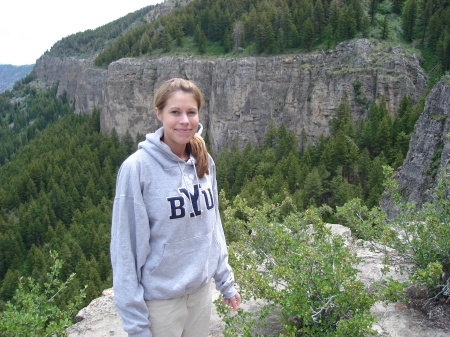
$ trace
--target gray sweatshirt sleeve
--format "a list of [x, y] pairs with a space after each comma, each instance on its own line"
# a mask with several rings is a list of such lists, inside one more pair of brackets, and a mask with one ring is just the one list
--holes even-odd
[[234, 296], [237, 292], [234, 286], [234, 278], [231, 267], [228, 262], [228, 251], [227, 247], [224, 233], [220, 217], [219, 209], [218, 204], [218, 194], [216, 177], [215, 164], [210, 165], [211, 174], [213, 178], [213, 183], [214, 197], [216, 200], [216, 205], [217, 219], [215, 231], [216, 238], [221, 247], [221, 251], [217, 270], [214, 276], [215, 283], [216, 289], [220, 291], [222, 295], [226, 298], [230, 298]]
[[141, 275], [141, 269], [150, 253], [149, 239], [151, 234], [146, 210], [141, 193], [139, 179], [139, 173], [136, 165], [126, 161], [122, 166], [118, 175], [116, 187], [116, 194], [113, 207], [110, 251], [113, 271], [113, 281], [115, 305], [122, 319], [123, 327], [130, 337], [151, 337], [150, 324], [148, 317], [148, 309], [144, 300], [144, 290], [140, 283]]

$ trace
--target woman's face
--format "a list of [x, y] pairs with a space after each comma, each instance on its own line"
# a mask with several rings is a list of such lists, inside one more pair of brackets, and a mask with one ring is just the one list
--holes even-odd
[[163, 142], [167, 144], [175, 154], [180, 155], [184, 154], [186, 146], [198, 130], [199, 118], [198, 104], [191, 93], [187, 93], [183, 91], [175, 91], [167, 100], [164, 109], [160, 110], [156, 108], [156, 114], [158, 119], [162, 122], [164, 130]]

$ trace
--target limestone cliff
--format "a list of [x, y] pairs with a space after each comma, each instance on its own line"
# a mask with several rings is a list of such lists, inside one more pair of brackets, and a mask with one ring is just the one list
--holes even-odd
[[[355, 120], [364, 115], [366, 108], [365, 102], [385, 98], [389, 111], [394, 115], [403, 96], [409, 94], [415, 102], [425, 90], [426, 81], [419, 57], [399, 47], [383, 48], [375, 42], [365, 39], [359, 39], [339, 44], [335, 49], [318, 53], [287, 55], [268, 57], [237, 57], [233, 58], [217, 57], [170, 57], [142, 59], [122, 59], [112, 63], [107, 69], [94, 68], [92, 59], [56, 58], [44, 55], [37, 62], [35, 68], [38, 78], [44, 78], [51, 82], [59, 82], [58, 93], [67, 92], [69, 98], [75, 100], [76, 111], [90, 113], [95, 106], [100, 110], [102, 131], [110, 132], [114, 127], [121, 136], [128, 130], [132, 135], [143, 134], [155, 129], [158, 125], [152, 109], [152, 102], [155, 89], [164, 81], [174, 76], [187, 78], [196, 81], [205, 93], [206, 101], [201, 117], [211, 142], [213, 153], [237, 139], [240, 145], [259, 142], [263, 138], [267, 125], [271, 119], [284, 124], [299, 136], [303, 130], [313, 139], [329, 133], [329, 122], [342, 99], [347, 99], [352, 102], [352, 112]], [[356, 82], [361, 84], [358, 92], [353, 86]]]
[[[427, 96], [425, 104], [424, 110], [417, 122], [410, 143], [408, 152], [403, 164], [394, 174], [394, 178], [398, 183], [404, 197], [404, 201], [412, 201], [416, 202], [420, 205], [427, 201], [432, 201], [432, 195], [427, 192], [436, 185], [436, 177], [439, 171], [447, 167], [450, 160], [450, 138], [447, 136], [450, 132], [450, 83], [439, 82], [433, 88]], [[392, 214], [395, 212], [389, 197], [384, 197], [381, 201], [382, 208]]]

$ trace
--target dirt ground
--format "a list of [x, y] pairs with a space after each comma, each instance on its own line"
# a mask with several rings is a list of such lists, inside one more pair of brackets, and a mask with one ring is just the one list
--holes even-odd
[[441, 297], [438, 299], [428, 298], [428, 289], [416, 289], [412, 288], [407, 291], [408, 301], [409, 299], [408, 306], [423, 314], [426, 319], [425, 323], [428, 327], [446, 330], [450, 333], [450, 297], [446, 296]]

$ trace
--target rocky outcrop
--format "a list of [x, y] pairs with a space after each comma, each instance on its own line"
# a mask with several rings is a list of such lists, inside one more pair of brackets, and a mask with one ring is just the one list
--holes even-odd
[[[427, 96], [423, 112], [416, 123], [413, 135], [412, 135], [407, 155], [402, 166], [394, 174], [394, 178], [398, 183], [405, 202], [416, 202], [420, 205], [428, 201], [432, 201], [432, 194], [427, 192], [436, 186], [436, 177], [439, 171], [446, 168], [450, 160], [450, 140], [448, 134], [450, 134], [450, 83], [439, 82], [433, 88]], [[384, 196], [381, 201], [382, 208], [392, 215], [396, 212], [389, 196]]]
[[[426, 317], [419, 312], [401, 303], [376, 303], [371, 310], [372, 315], [378, 320], [373, 326], [374, 330], [378, 332], [378, 337], [450, 337], [450, 331], [428, 325]], [[78, 323], [67, 329], [68, 337], [86, 337], [127, 336], [122, 327], [120, 318], [114, 307], [113, 299], [114, 293], [111, 288], [103, 292], [103, 296], [92, 301], [89, 306], [81, 310], [77, 316]], [[375, 281], [379, 281], [384, 277], [391, 277], [400, 281], [407, 280], [407, 275], [393, 270], [387, 275], [382, 274], [384, 255], [381, 250], [374, 249], [373, 245], [359, 241], [353, 241], [350, 229], [340, 225], [330, 224], [330, 229], [337, 235], [342, 235], [349, 247], [355, 251], [362, 261], [357, 267], [360, 271], [359, 278], [368, 286]], [[282, 332], [282, 323], [276, 313], [272, 313], [266, 320], [267, 325], [259, 334], [264, 335], [276, 336]], [[213, 304], [210, 326], [209, 337], [222, 337], [224, 325]], [[260, 310], [264, 303], [257, 300], [244, 299], [242, 307], [244, 311], [251, 311]], [[214, 283], [210, 283], [213, 290], [213, 300], [218, 298], [219, 294], [214, 288]], [[395, 256], [395, 252], [391, 251], [392, 256]]]
[[[241, 146], [251, 141], [254, 145], [262, 140], [267, 126], [271, 119], [284, 124], [299, 136], [303, 130], [313, 139], [329, 134], [329, 122], [342, 99], [352, 100], [352, 111], [355, 121], [364, 115], [369, 101], [385, 99], [390, 112], [394, 114], [403, 96], [409, 94], [416, 102], [426, 87], [425, 75], [421, 67], [420, 57], [399, 47], [384, 49], [368, 39], [359, 39], [339, 44], [335, 49], [309, 54], [296, 54], [268, 57], [237, 57], [233, 58], [217, 57], [200, 58], [188, 57], [169, 57], [145, 59], [141, 58], [123, 59], [111, 63], [107, 69], [93, 68], [93, 60], [68, 58], [62, 59], [44, 55], [37, 62], [35, 68], [38, 78], [44, 78], [51, 82], [59, 81], [58, 93], [67, 92], [69, 98], [75, 100], [76, 111], [90, 113], [94, 105], [101, 111], [101, 127], [106, 133], [115, 128], [120, 136], [128, 131], [133, 135], [146, 133], [156, 128], [158, 124], [153, 112], [152, 103], [155, 90], [164, 81], [172, 77], [181, 77], [195, 80], [205, 93], [206, 101], [201, 118], [210, 139], [212, 152], [216, 152], [236, 139]], [[354, 89], [358, 82], [359, 90]]]

